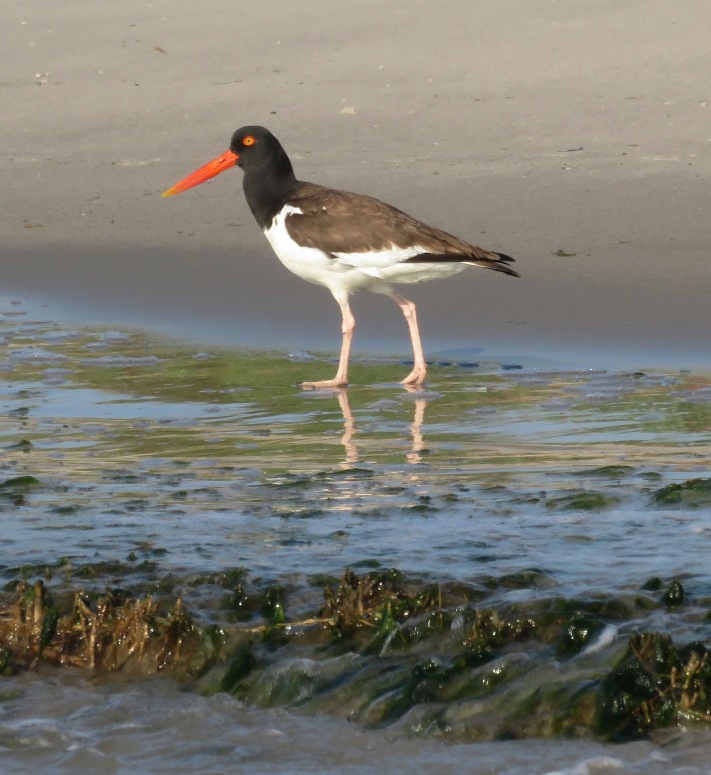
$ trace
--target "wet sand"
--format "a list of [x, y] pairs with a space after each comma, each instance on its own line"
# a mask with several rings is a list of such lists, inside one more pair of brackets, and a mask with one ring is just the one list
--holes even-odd
[[[427, 348], [482, 347], [486, 352], [561, 357], [587, 365], [614, 363], [703, 366], [707, 361], [709, 242], [705, 210], [709, 155], [706, 3], [581, 2], [571, 5], [540, 0], [388, 4], [368, 0], [355, 6], [276, 2], [238, 8], [213, 0], [197, 5], [181, 0], [39, 7], [8, 0], [0, 8], [0, 22], [8, 32], [2, 88], [6, 105], [2, 203], [3, 289], [48, 305], [52, 317], [153, 328], [208, 342], [332, 349], [338, 345], [338, 312], [328, 292], [292, 277], [275, 259], [243, 202], [239, 171], [170, 201], [158, 196], [166, 187], [225, 148], [232, 130], [243, 123], [265, 123], [282, 139], [301, 177], [378, 196], [422, 219], [518, 259], [519, 281], [481, 272], [415, 289]], [[384, 299], [363, 294], [355, 299], [358, 351], [405, 352], [408, 339], [398, 312]]]

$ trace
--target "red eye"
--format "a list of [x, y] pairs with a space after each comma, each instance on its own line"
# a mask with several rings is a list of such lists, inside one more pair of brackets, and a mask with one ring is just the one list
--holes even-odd
[[247, 136], [243, 138], [242, 143], [245, 146], [251, 146], [255, 144], [256, 143], [256, 139], [252, 136], [251, 135], [247, 135]]

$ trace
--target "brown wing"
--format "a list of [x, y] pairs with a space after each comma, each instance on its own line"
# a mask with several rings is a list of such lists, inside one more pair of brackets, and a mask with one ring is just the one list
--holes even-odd
[[427, 225], [383, 202], [368, 196], [335, 190], [304, 182], [294, 196], [290, 196], [289, 204], [302, 210], [303, 214], [290, 214], [286, 220], [286, 226], [292, 238], [301, 245], [318, 248], [329, 254], [377, 252], [397, 247], [406, 248], [415, 245], [422, 248], [424, 252], [406, 260], [410, 262], [423, 262], [454, 261], [476, 264], [517, 276], [516, 272], [506, 265], [515, 259], [470, 244], [443, 231]]

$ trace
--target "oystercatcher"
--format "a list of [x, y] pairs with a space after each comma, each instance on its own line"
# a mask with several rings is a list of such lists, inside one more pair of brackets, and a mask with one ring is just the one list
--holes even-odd
[[394, 291], [391, 285], [415, 283], [452, 276], [468, 266], [480, 266], [515, 277], [520, 276], [508, 265], [515, 260], [506, 255], [476, 247], [441, 230], [431, 227], [376, 199], [297, 180], [291, 162], [278, 139], [262, 126], [246, 126], [233, 133], [229, 150], [191, 174], [163, 194], [169, 197], [197, 185], [236, 165], [244, 170], [243, 187], [248, 206], [281, 262], [291, 271], [305, 280], [328, 288], [342, 310], [342, 342], [337, 373], [333, 379], [302, 383], [305, 388], [345, 386], [348, 382], [349, 354], [355, 323], [348, 300], [351, 293], [363, 289], [390, 296], [401, 309], [408, 325], [414, 356], [414, 367], [401, 384], [418, 386], [424, 382], [427, 369], [418, 328], [415, 304]]

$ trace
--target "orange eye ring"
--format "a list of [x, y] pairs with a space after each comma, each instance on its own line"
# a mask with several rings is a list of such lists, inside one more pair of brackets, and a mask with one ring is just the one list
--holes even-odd
[[243, 138], [242, 143], [243, 145], [248, 147], [253, 145], [256, 143], [256, 139], [251, 135], [248, 135]]

